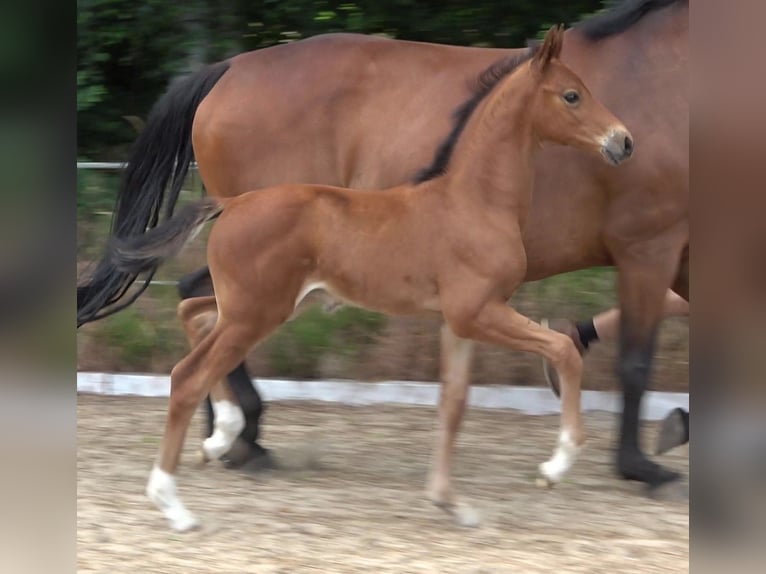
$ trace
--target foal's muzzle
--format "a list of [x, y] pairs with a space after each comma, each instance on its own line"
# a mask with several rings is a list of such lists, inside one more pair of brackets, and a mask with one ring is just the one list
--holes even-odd
[[613, 129], [601, 140], [601, 153], [606, 160], [613, 165], [618, 165], [632, 156], [634, 144], [631, 134], [625, 129]]

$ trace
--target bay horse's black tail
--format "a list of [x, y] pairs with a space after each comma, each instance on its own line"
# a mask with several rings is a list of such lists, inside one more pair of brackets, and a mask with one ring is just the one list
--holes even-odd
[[[149, 116], [145, 127], [133, 145], [117, 196], [111, 231], [112, 237], [124, 240], [140, 236], [159, 224], [162, 207], [165, 220], [171, 216], [193, 157], [191, 134], [193, 120], [199, 104], [228, 69], [228, 62], [221, 62], [207, 67], [171, 86], [155, 105]], [[137, 272], [118, 269], [112, 259], [114, 252], [110, 249], [93, 269], [87, 282], [77, 287], [77, 326], [106, 317], [132, 304], [148, 286], [158, 266], [151, 265], [143, 269], [148, 275], [139, 289], [125, 299], [126, 293], [138, 276]]]
[[223, 206], [214, 198], [205, 198], [192, 204], [185, 205], [173, 216], [142, 234], [125, 237], [113, 236], [107, 248], [107, 256], [117, 272], [134, 276], [141, 273], [157, 269], [163, 262], [179, 253], [184, 246], [206, 222], [215, 218], [221, 213]]

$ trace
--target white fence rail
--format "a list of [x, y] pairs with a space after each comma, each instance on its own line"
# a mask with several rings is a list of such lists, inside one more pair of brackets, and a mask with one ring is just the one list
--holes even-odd
[[[391, 404], [434, 406], [438, 403], [439, 383], [406, 381], [362, 382], [343, 380], [294, 380], [259, 378], [255, 384], [266, 401], [317, 401], [356, 405]], [[472, 386], [469, 392], [468, 404], [473, 407], [511, 409], [530, 415], [547, 415], [560, 413], [560, 403], [547, 387], [496, 386]], [[77, 392], [117, 396], [169, 397], [170, 377], [165, 375], [114, 373], [77, 372]], [[661, 420], [675, 407], [689, 408], [689, 393], [677, 393], [648, 391], [642, 404], [641, 420]], [[619, 392], [584, 390], [582, 394], [582, 410], [607, 412], [616, 414], [621, 412], [621, 396]]]
[[[126, 164], [125, 162], [91, 162], [83, 161], [81, 162], [77, 162], [77, 169], [106, 170], [120, 170], [125, 168]], [[192, 162], [189, 169], [196, 170], [197, 166], [196, 162]]]

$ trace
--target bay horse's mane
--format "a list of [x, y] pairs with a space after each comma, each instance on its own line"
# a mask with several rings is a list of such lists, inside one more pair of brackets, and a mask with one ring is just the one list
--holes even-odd
[[415, 185], [439, 177], [445, 173], [456, 144], [462, 133], [469, 119], [479, 104], [492, 90], [499, 83], [523, 63], [531, 59], [541, 47], [541, 43], [530, 43], [527, 49], [523, 52], [502, 58], [491, 65], [479, 74], [475, 83], [473, 95], [457, 108], [453, 114], [454, 122], [453, 127], [446, 139], [440, 144], [430, 165], [419, 172], [414, 179]]
[[587, 38], [594, 41], [602, 39], [625, 31], [643, 18], [646, 14], [673, 4], [687, 2], [689, 0], [624, 0], [620, 2], [613, 2], [609, 8], [573, 26]]
[[[457, 108], [453, 114], [454, 121], [452, 130], [438, 147], [434, 158], [429, 166], [420, 170], [412, 182], [418, 184], [443, 175], [446, 171], [455, 146], [470, 117], [480, 103], [500, 81], [521, 64], [533, 57], [542, 44], [536, 40], [530, 40], [526, 51], [516, 55], [503, 58], [497, 61], [479, 75], [473, 95]], [[623, 0], [608, 9], [574, 25], [586, 38], [594, 41], [620, 33], [628, 29], [648, 13], [676, 3], [688, 2], [688, 0]]]

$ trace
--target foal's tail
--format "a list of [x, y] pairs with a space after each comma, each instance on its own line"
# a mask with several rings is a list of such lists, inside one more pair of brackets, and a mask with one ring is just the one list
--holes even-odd
[[[162, 208], [164, 220], [171, 217], [193, 156], [191, 133], [194, 116], [199, 104], [228, 69], [228, 61], [206, 67], [172, 85], [155, 105], [148, 118], [146, 125], [133, 146], [117, 197], [112, 224], [112, 236], [128, 241], [133, 238], [139, 238], [148, 230], [158, 226]], [[77, 326], [108, 316], [130, 305], [147, 288], [157, 267], [150, 266], [142, 268], [149, 274], [136, 292], [126, 298], [126, 293], [137, 277], [137, 273], [118, 269], [108, 251], [93, 269], [87, 282], [77, 287]]]
[[206, 198], [194, 203], [183, 206], [174, 216], [143, 234], [123, 238], [115, 236], [111, 239], [107, 248], [107, 256], [117, 271], [134, 276], [144, 272], [156, 270], [164, 261], [177, 255], [182, 249], [199, 231], [206, 222], [216, 218], [223, 211], [223, 205], [213, 198]]

